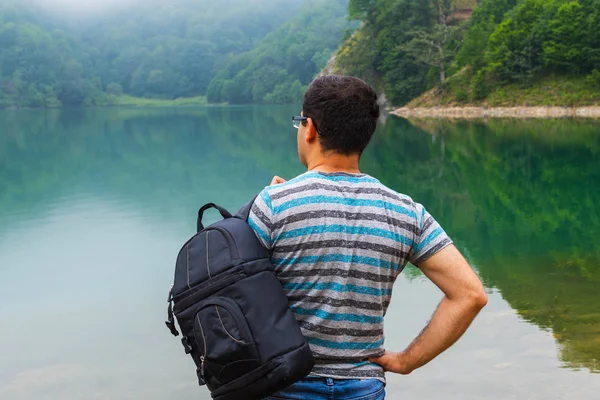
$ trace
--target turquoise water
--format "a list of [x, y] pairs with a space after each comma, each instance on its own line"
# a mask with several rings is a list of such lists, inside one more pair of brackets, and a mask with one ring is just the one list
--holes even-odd
[[[165, 328], [166, 298], [178, 249], [193, 232], [197, 207], [214, 201], [234, 211], [269, 182], [274, 173], [288, 179], [303, 171], [296, 158], [296, 133], [289, 118], [299, 112], [297, 107], [235, 107], [227, 108], [128, 110], [0, 111], [0, 316], [0, 399], [121, 399], [210, 398], [206, 390], [197, 388], [192, 363]], [[600, 391], [600, 179], [600, 122], [559, 120], [519, 122], [493, 121], [474, 123], [417, 123], [391, 117], [376, 135], [362, 162], [361, 169], [424, 204], [446, 229], [484, 279], [491, 301], [462, 340], [438, 359], [408, 377], [388, 376], [388, 398], [469, 399], [591, 399]], [[438, 290], [411, 268], [396, 283], [392, 305], [386, 319], [386, 345], [400, 351], [419, 333], [442, 296]]]

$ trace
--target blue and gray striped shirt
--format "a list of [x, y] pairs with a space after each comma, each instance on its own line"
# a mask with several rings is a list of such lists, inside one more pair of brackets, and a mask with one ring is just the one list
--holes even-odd
[[265, 188], [260, 194], [252, 207], [249, 222], [264, 246], [271, 250], [276, 272], [288, 297], [290, 305], [315, 356], [316, 362], [312, 375], [345, 379], [384, 378], [382, 368], [365, 360], [383, 354], [384, 334], [384, 317], [390, 301], [394, 281], [408, 262], [417, 265], [452, 242], [440, 226], [424, 208], [409, 197], [391, 190], [375, 179], [365, 174], [307, 172], [286, 183]]

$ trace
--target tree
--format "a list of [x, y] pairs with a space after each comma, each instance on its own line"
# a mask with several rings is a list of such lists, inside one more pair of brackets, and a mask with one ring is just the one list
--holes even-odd
[[421, 30], [413, 32], [414, 38], [403, 47], [404, 50], [422, 64], [439, 69], [441, 86], [446, 83], [446, 76], [447, 64], [454, 59], [462, 42], [462, 27], [436, 23], [431, 31]]
[[155, 70], [157, 69], [149, 71], [145, 87], [148, 92], [156, 94], [165, 92], [166, 80], [165, 73], [161, 70]]
[[62, 104], [68, 106], [80, 106], [84, 102], [86, 95], [86, 82], [82, 79], [83, 69], [82, 65], [76, 60], [72, 59], [67, 61], [64, 65], [62, 73], [62, 82], [60, 92], [58, 97]]
[[543, 44], [543, 52], [545, 65], [558, 70], [567, 71], [578, 71], [586, 68], [588, 58], [588, 54], [585, 38], [587, 34], [585, 23], [586, 15], [582, 5], [577, 2], [571, 1], [560, 6], [555, 17], [550, 20], [549, 25], [549, 40]]
[[106, 92], [113, 95], [119, 96], [123, 94], [123, 89], [121, 85], [113, 82], [108, 85], [107, 84]]
[[473, 12], [468, 23], [467, 33], [463, 44], [457, 55], [456, 61], [461, 68], [469, 64], [476, 70], [483, 69], [485, 53], [490, 36], [494, 31], [497, 25], [502, 22], [506, 13], [515, 8], [518, 0], [482, 0]]
[[372, 11], [376, 4], [376, 0], [349, 0], [348, 7], [348, 13], [350, 19], [362, 19], [366, 17], [368, 13]]

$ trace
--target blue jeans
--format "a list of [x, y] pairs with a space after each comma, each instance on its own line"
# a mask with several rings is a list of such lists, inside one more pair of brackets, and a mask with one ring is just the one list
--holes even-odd
[[361, 380], [349, 379], [338, 379], [314, 377], [308, 377], [271, 396], [263, 400], [362, 400], [385, 400], [385, 390], [384, 385], [381, 381], [374, 379]]

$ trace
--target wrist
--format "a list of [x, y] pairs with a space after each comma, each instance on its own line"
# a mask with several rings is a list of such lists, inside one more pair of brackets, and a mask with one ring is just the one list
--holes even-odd
[[407, 375], [414, 371], [416, 363], [412, 360], [411, 356], [406, 350], [397, 354], [396, 367], [396, 372], [403, 375]]

